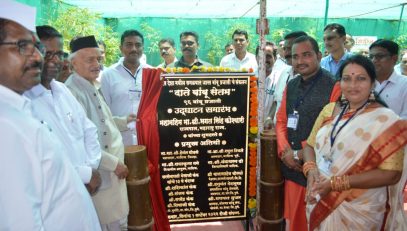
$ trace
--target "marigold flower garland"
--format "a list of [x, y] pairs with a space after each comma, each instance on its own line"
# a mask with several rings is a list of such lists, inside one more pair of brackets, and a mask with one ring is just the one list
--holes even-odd
[[201, 73], [210, 72], [208, 73], [217, 72], [223, 73], [226, 72], [240, 72], [253, 73], [253, 69], [251, 67], [249, 70], [245, 68], [238, 70], [232, 68], [226, 67], [222, 67], [216, 66], [212, 67], [200, 66], [194, 66], [190, 69], [186, 67], [171, 67], [161, 68], [164, 72], [169, 73], [194, 73], [198, 72]]
[[254, 212], [257, 205], [256, 199], [257, 187], [257, 177], [256, 173], [257, 161], [257, 144], [256, 139], [257, 141], [258, 125], [258, 97], [257, 78], [253, 75], [250, 79], [250, 103], [249, 110], [250, 108], [249, 114], [250, 118], [249, 119], [249, 174], [249, 193], [248, 208]]

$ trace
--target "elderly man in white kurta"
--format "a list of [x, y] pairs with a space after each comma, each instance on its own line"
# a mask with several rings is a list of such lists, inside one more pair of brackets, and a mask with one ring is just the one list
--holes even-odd
[[0, 230], [72, 230], [95, 231], [100, 230], [98, 219], [90, 197], [70, 162], [61, 152], [62, 148], [46, 125], [31, 116], [30, 100], [20, 94], [39, 83], [43, 60], [37, 45], [38, 40], [34, 37], [31, 31], [35, 31], [35, 9], [13, 1], [1, 0], [0, 5], [0, 31], [5, 35], [0, 38], [0, 135], [0, 145], [1, 149], [0, 160], [1, 169], [0, 180], [2, 187], [0, 191]]
[[99, 76], [101, 55], [94, 36], [88, 36], [76, 39], [71, 44], [72, 53], [69, 58], [73, 68], [73, 74], [69, 77], [65, 83], [79, 102], [83, 107], [89, 119], [95, 124], [98, 129], [99, 141], [102, 151], [102, 157], [99, 169], [102, 180], [102, 184], [93, 199], [103, 230], [115, 230], [126, 229], [127, 225], [127, 217], [129, 210], [125, 178], [128, 174], [128, 170], [124, 163], [124, 147], [119, 128], [125, 129], [128, 122], [135, 118], [130, 117], [113, 118], [113, 117], [100, 91], [100, 87], [96, 79]]
[[88, 119], [82, 107], [79, 103], [63, 83], [54, 80], [59, 75], [62, 65], [63, 46], [62, 35], [55, 29], [49, 26], [37, 26], [37, 34], [46, 50], [46, 54], [44, 60], [44, 70], [41, 75], [41, 83], [24, 93], [32, 102], [32, 111], [35, 118], [48, 124], [56, 136], [64, 146], [63, 151], [71, 161], [83, 182], [87, 187], [91, 194], [95, 193], [100, 184], [100, 175], [96, 169], [98, 168], [101, 156], [101, 150], [98, 140], [97, 129], [93, 122]]

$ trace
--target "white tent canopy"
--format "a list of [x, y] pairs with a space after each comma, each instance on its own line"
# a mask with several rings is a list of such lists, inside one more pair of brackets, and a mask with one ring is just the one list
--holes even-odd
[[[197, 18], [226, 18], [259, 17], [259, 0], [61, 0], [65, 3], [83, 8], [87, 8], [93, 11], [101, 13], [106, 18], [145, 17]], [[399, 20], [402, 7], [403, 4], [407, 4], [407, 0], [329, 0], [328, 18], [363, 18], [393, 20]], [[299, 17], [324, 18], [326, 6], [326, 0], [267, 0], [267, 17]]]

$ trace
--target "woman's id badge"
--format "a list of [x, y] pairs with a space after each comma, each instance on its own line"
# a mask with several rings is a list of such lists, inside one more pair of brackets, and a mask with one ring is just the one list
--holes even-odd
[[331, 175], [331, 171], [330, 171], [332, 163], [332, 162], [333, 161], [328, 158], [321, 157], [318, 163], [318, 167], [321, 172], [328, 176]]
[[297, 111], [294, 111], [293, 114], [289, 114], [288, 116], [287, 127], [292, 129], [295, 130], [296, 130], [298, 125], [299, 115]]

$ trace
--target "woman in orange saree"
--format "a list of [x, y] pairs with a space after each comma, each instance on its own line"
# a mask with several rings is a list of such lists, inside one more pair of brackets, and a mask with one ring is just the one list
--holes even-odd
[[[303, 171], [308, 181], [306, 200], [307, 204], [307, 216], [310, 231], [319, 230], [380, 230], [384, 228], [388, 230], [406, 230], [407, 225], [403, 215], [395, 219], [397, 212], [402, 213], [403, 211], [397, 203], [392, 194], [387, 194], [387, 186], [398, 184], [403, 168], [404, 146], [407, 142], [407, 122], [402, 120], [392, 111], [376, 100], [373, 93], [375, 76], [374, 67], [370, 60], [362, 56], [353, 56], [346, 61], [339, 70], [342, 95], [340, 102], [328, 104], [321, 112], [308, 139], [304, 152], [304, 163]], [[390, 203], [390, 211], [386, 212], [386, 202]], [[387, 225], [383, 225], [387, 219]], [[386, 219], [385, 214], [389, 214]]]

